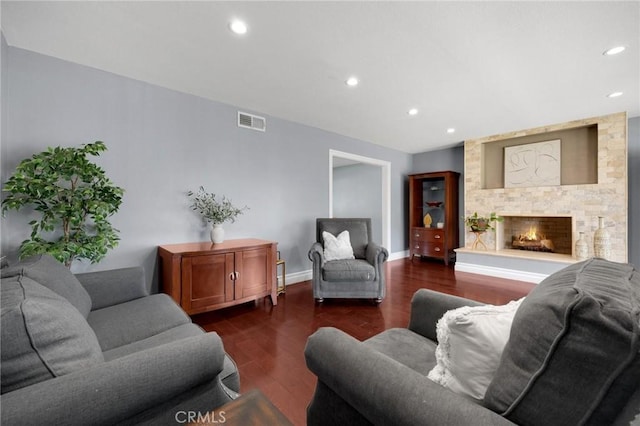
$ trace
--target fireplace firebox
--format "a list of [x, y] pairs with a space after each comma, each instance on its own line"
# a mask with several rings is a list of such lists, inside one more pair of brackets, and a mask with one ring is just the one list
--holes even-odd
[[568, 216], [503, 216], [504, 220], [502, 224], [503, 234], [504, 239], [503, 244], [503, 248], [564, 254], [572, 255], [572, 217]]

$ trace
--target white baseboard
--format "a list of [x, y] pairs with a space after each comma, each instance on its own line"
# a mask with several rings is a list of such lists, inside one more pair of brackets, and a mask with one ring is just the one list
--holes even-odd
[[455, 272], [465, 272], [491, 276], [508, 279], [529, 282], [538, 284], [549, 275], [544, 274], [522, 271], [503, 268], [458, 262], [455, 262]]
[[409, 250], [399, 252], [391, 253], [389, 255], [388, 261], [391, 261], [409, 257]]
[[[297, 283], [312, 280], [312, 271], [310, 268], [309, 270], [297, 272], [289, 274], [286, 274], [286, 286]], [[278, 283], [282, 282], [281, 281], [281, 275], [278, 276]]]

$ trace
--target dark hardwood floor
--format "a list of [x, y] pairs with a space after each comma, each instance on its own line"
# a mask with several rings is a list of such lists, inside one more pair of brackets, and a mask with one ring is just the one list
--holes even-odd
[[307, 338], [319, 327], [335, 326], [362, 341], [386, 329], [394, 327], [404, 327], [408, 324], [411, 298], [415, 291], [421, 288], [427, 288], [492, 304], [503, 304], [523, 297], [533, 288], [533, 284], [466, 273], [454, 272], [453, 266], [447, 267], [440, 263], [417, 259], [411, 262], [406, 258], [386, 263], [387, 297], [378, 307], [367, 301], [351, 300], [326, 300], [322, 305], [316, 305], [313, 298], [310, 281], [288, 286], [286, 294], [279, 297], [277, 306], [273, 307], [267, 298], [261, 301], [194, 316], [192, 320], [208, 331], [216, 331], [222, 338], [226, 350], [236, 362], [239, 368], [242, 393], [258, 387], [295, 425], [306, 425], [306, 407], [314, 392], [316, 377], [307, 370], [303, 353]]

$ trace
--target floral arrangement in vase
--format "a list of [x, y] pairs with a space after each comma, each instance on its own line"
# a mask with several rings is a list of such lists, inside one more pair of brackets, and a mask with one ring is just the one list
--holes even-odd
[[474, 212], [474, 214], [464, 218], [466, 227], [467, 226], [470, 228], [472, 232], [485, 232], [488, 230], [493, 230], [495, 229], [491, 222], [502, 222], [504, 218], [497, 216], [495, 212], [491, 212], [488, 217], [478, 216], [478, 212]]
[[208, 193], [202, 185], [196, 193], [192, 191], [188, 191], [187, 195], [192, 198], [192, 202], [191, 206], [192, 210], [199, 212], [203, 219], [212, 224], [211, 235], [212, 242], [216, 243], [220, 243], [224, 241], [224, 231], [222, 227], [223, 223], [228, 221], [235, 222], [237, 216], [243, 213], [249, 207], [245, 206], [241, 208], [235, 207], [230, 200], [223, 195], [219, 200], [214, 193]]

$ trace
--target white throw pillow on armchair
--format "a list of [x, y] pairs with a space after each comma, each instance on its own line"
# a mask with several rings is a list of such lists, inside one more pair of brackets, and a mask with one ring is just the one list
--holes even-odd
[[436, 357], [437, 365], [428, 373], [428, 378], [448, 388], [457, 393], [469, 396], [477, 400], [482, 400], [499, 364], [502, 353], [509, 338], [510, 330], [515, 312], [523, 299], [498, 306], [488, 305], [469, 307], [463, 307], [446, 312], [438, 322], [436, 328], [438, 343], [436, 350]]
[[323, 231], [324, 251], [324, 260], [327, 261], [337, 260], [354, 259], [353, 249], [351, 245], [349, 232], [345, 230], [338, 235], [337, 237], [328, 232]]

